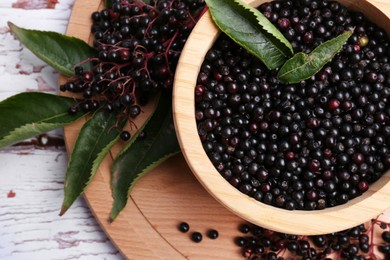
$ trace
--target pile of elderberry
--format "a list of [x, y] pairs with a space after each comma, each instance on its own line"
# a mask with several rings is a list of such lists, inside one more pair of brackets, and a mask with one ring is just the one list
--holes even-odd
[[92, 13], [91, 18], [93, 22], [91, 30], [94, 37], [93, 47], [98, 50], [98, 56], [87, 61], [93, 64], [93, 70], [85, 70], [80, 65], [75, 68], [76, 76], [60, 87], [61, 91], [67, 91], [81, 94], [84, 98], [79, 104], [69, 109], [71, 114], [79, 110], [90, 111], [102, 106], [109, 111], [118, 111], [126, 117], [135, 118], [141, 111], [140, 106], [146, 104], [156, 91], [171, 88], [178, 59], [182, 49], [192, 29], [205, 10], [205, 0], [153, 0], [148, 4], [138, 0], [112, 0], [112, 7]]
[[295, 53], [302, 51], [308, 53], [320, 44], [354, 27], [354, 32], [342, 49], [323, 69], [314, 76], [297, 84], [282, 85], [276, 77], [276, 71], [270, 71], [258, 60], [222, 33], [207, 54], [201, 67], [195, 92], [197, 128], [204, 149], [214, 166], [227, 181], [242, 192], [264, 203], [290, 210], [318, 210], [343, 204], [367, 191], [370, 184], [379, 179], [390, 166], [389, 146], [390, 142], [390, 108], [389, 103], [390, 87], [390, 57], [389, 40], [384, 30], [369, 22], [362, 13], [351, 11], [335, 1], [303, 0], [284, 0], [262, 4], [259, 9], [285, 36], [291, 42]]
[[[238, 228], [242, 234], [235, 239], [235, 243], [241, 248], [241, 252], [245, 259], [256, 260], [264, 259], [271, 260], [296, 259], [345, 259], [354, 260], [377, 259], [390, 259], [390, 238], [389, 223], [383, 222], [374, 218], [370, 223], [360, 225], [353, 228], [330, 234], [310, 236], [296, 235], [290, 235], [265, 229], [255, 225], [247, 224], [243, 224]], [[376, 238], [375, 233], [380, 234]]]

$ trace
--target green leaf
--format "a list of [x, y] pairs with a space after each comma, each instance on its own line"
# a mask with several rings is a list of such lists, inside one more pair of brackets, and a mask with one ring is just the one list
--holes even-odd
[[[7, 23], [11, 31], [15, 37], [38, 57], [60, 72], [69, 76], [74, 74], [74, 66], [79, 64], [89, 58], [96, 57], [97, 51], [91, 47], [86, 43], [78, 38], [66, 36], [55, 32], [32, 30], [25, 29], [17, 26], [10, 22]], [[84, 67], [88, 68], [89, 63], [85, 63]]]
[[112, 6], [112, 1], [110, 0], [104, 0], [104, 4], [106, 8], [111, 8]]
[[96, 173], [99, 166], [104, 158], [111, 148], [119, 138], [120, 130], [124, 126], [125, 120], [118, 121], [116, 113], [109, 113], [103, 110], [99, 110], [84, 124], [78, 136], [68, 164], [65, 181], [64, 190], [64, 199], [61, 210], [60, 215], [63, 215], [88, 185]]
[[307, 79], [314, 75], [321, 70], [323, 66], [329, 62], [342, 48], [348, 39], [353, 33], [353, 31], [346, 31], [338, 36], [321, 44], [314, 49], [310, 54], [306, 54], [301, 52], [295, 55], [285, 63], [279, 71], [277, 76], [282, 83], [287, 84], [291, 84], [298, 83], [303, 80]]
[[22, 93], [8, 98], [0, 102], [0, 147], [5, 147], [25, 139], [63, 126], [71, 123], [77, 120], [85, 114], [80, 112], [74, 115], [69, 115], [68, 110], [69, 108], [77, 103], [73, 98], [63, 97], [51, 94], [29, 92], [31, 93]]
[[238, 0], [205, 0], [208, 6], [213, 20], [220, 29], [237, 43], [246, 49], [261, 60], [270, 69], [275, 69], [283, 65], [287, 58], [293, 55], [293, 50], [291, 45], [279, 30], [258, 10]]
[[171, 105], [171, 94], [163, 93], [160, 98], [158, 105], [154, 113], [143, 129], [147, 137], [143, 139], [138, 136], [132, 139], [132, 142], [128, 149], [117, 157], [114, 162], [112, 172], [112, 186], [114, 201], [110, 215], [110, 219], [114, 220], [125, 206], [129, 196], [138, 179], [167, 159], [181, 151], [177, 140], [173, 123], [173, 119]]

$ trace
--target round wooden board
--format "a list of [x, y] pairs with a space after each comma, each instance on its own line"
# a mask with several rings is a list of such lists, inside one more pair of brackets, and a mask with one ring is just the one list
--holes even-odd
[[[85, 193], [85, 197], [92, 211], [102, 227], [113, 242], [125, 257], [131, 259], [242, 259], [239, 248], [234, 245], [233, 238], [239, 234], [237, 226], [244, 221], [217, 203], [203, 188], [193, 176], [181, 155], [176, 156], [170, 159], [139, 180], [126, 207], [114, 223], [109, 223], [108, 218], [112, 203], [110, 184], [110, 168], [113, 158], [119, 151], [121, 144], [118, 144], [103, 161], [95, 177]], [[98, 0], [76, 0], [68, 27], [67, 34], [91, 43], [90, 26], [90, 16], [92, 12], [102, 8], [102, 3]], [[220, 233], [220, 237], [215, 240], [208, 239], [205, 235], [202, 242], [197, 244], [190, 240], [190, 233], [184, 234], [178, 231], [177, 226], [183, 220], [190, 224], [191, 231], [198, 231], [205, 234], [208, 228], [217, 229]], [[65, 128], [65, 140], [68, 152], [72, 151], [78, 132], [85, 120], [79, 121]], [[373, 1], [388, 7], [386, 0]], [[389, 212], [384, 216], [388, 218]]]

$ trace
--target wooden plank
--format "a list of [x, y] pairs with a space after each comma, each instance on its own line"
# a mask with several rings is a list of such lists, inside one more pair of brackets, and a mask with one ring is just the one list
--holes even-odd
[[58, 216], [63, 197], [63, 183], [67, 160], [67, 155], [63, 146], [34, 148], [34, 146], [19, 146], [5, 149], [0, 152], [1, 171], [0, 202], [0, 259], [53, 259], [54, 255], [56, 259], [122, 259], [121, 255], [104, 233], [96, 221], [83, 199], [77, 200], [68, 214], [62, 217]]
[[[44, 146], [32, 145], [38, 143], [35, 138], [25, 141], [20, 145], [0, 150], [0, 259], [111, 259], [123, 259], [123, 257], [112, 244], [91, 213], [83, 198], [78, 199], [66, 216], [60, 217], [58, 215], [63, 198], [63, 184], [67, 161], [67, 156], [63, 142], [63, 133], [62, 128], [49, 133], [48, 144]], [[11, 21], [21, 26], [42, 30], [53, 30], [64, 34], [74, 0], [62, 0], [57, 4], [55, 9], [40, 9], [42, 5], [34, 5], [35, 9], [10, 8], [18, 0], [1, 0], [0, 5], [0, 79], [1, 83], [0, 100], [21, 92], [36, 91], [57, 92], [58, 80], [58, 73], [53, 69], [35, 56], [15, 39], [10, 33], [7, 26], [7, 21]], [[36, 3], [42, 0], [26, 0], [25, 2]], [[58, 142], [58, 146], [52, 143], [54, 137]]]

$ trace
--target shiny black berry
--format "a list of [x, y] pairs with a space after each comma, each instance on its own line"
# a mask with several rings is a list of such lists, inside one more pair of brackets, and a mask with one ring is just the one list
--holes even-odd
[[197, 243], [201, 242], [203, 237], [201, 233], [199, 232], [193, 232], [191, 235], [192, 242], [193, 241]]
[[384, 231], [381, 236], [382, 236], [382, 238], [385, 242], [390, 243], [390, 232], [388, 231]]
[[217, 230], [213, 229], [212, 229], [207, 232], [207, 236], [211, 239], [215, 239], [218, 238], [219, 234], [219, 232]]
[[188, 223], [187, 222], [183, 222], [181, 223], [180, 223], [178, 227], [180, 231], [184, 233], [188, 232], [190, 228]]
[[120, 137], [123, 141], [127, 141], [131, 138], [131, 134], [127, 131], [122, 131], [120, 135]]

